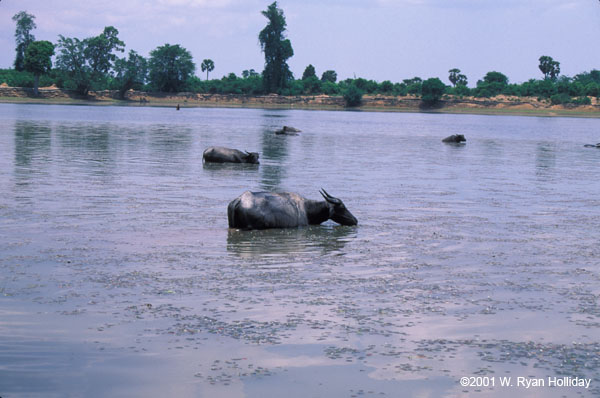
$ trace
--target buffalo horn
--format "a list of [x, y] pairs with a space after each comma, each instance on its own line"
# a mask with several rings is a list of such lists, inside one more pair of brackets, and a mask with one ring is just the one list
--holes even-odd
[[342, 202], [338, 199], [330, 195], [329, 195], [322, 187], [320, 192], [321, 194], [325, 199], [326, 201], [333, 204], [338, 204]]

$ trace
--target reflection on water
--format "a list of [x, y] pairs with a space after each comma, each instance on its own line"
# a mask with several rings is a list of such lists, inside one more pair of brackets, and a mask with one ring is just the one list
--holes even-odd
[[541, 179], [551, 179], [553, 176], [554, 169], [556, 165], [556, 147], [555, 143], [549, 142], [541, 142], [537, 144], [535, 160], [536, 170], [536, 176]]
[[203, 162], [203, 169], [209, 173], [213, 175], [223, 176], [224, 177], [229, 175], [236, 174], [236, 172], [255, 171], [259, 170], [260, 164], [244, 163], [229, 163]]
[[14, 128], [14, 157], [15, 175], [19, 180], [20, 183], [26, 183], [28, 174], [45, 173], [51, 156], [51, 129], [46, 125], [34, 122], [20, 120], [15, 123]]
[[339, 253], [343, 254], [342, 250], [349, 241], [356, 237], [356, 227], [336, 226], [328, 226], [320, 225], [294, 229], [253, 230], [249, 231], [229, 229], [227, 237], [227, 251], [242, 257], [281, 255], [281, 256], [313, 252], [323, 254]]
[[80, 123], [70, 123], [66, 124], [58, 123], [53, 126], [53, 132], [56, 137], [56, 152], [61, 161], [75, 168], [83, 168], [90, 171], [90, 175], [105, 178], [112, 178], [118, 154], [122, 149], [119, 142], [121, 136], [115, 132], [115, 126], [107, 123], [96, 124]]
[[169, 176], [182, 172], [182, 168], [188, 168], [193, 166], [192, 161], [202, 162], [202, 158], [192, 159], [192, 150], [193, 136], [191, 128], [178, 125], [173, 126], [167, 125], [154, 125], [149, 128], [147, 135], [149, 154], [152, 163], [157, 164], [160, 176]]
[[263, 130], [261, 138], [261, 144], [262, 152], [261, 156], [267, 159], [283, 163], [288, 158], [289, 146], [289, 141], [290, 137], [283, 136], [274, 134], [274, 132], [269, 130]]
[[168, 160], [170, 156], [177, 156], [188, 157], [190, 153], [193, 140], [191, 128], [177, 125], [173, 126], [167, 125], [153, 125], [148, 130], [148, 139], [152, 157], [159, 157]]
[[57, 124], [54, 129], [58, 143], [64, 156], [73, 159], [77, 159], [96, 162], [109, 163], [114, 160], [114, 152], [111, 152], [111, 140], [113, 140], [115, 135], [114, 126], [106, 124], [97, 125], [81, 124]]
[[[290, 137], [274, 134], [275, 129], [273, 124], [266, 122], [261, 135], [261, 157], [262, 161], [260, 185], [261, 189], [267, 191], [277, 191], [286, 177], [285, 164], [288, 158], [289, 152], [289, 141]], [[262, 116], [267, 118], [280, 117], [279, 115], [266, 114]]]

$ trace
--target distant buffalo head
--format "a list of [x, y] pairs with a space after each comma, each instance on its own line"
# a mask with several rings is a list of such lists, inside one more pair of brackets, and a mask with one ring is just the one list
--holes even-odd
[[456, 135], [452, 135], [443, 139], [442, 142], [447, 143], [457, 143], [466, 142], [466, 139], [464, 135], [460, 134], [454, 134]]
[[259, 163], [259, 153], [255, 152], [251, 152], [245, 151], [246, 155], [246, 163], [257, 164]]

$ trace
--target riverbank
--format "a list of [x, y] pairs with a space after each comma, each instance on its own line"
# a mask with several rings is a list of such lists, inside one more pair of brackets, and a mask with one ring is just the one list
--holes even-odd
[[113, 90], [91, 92], [85, 98], [72, 91], [52, 87], [39, 89], [39, 95], [35, 97], [31, 88], [0, 87], [0, 103], [84, 104], [91, 105], [153, 106], [164, 107], [236, 107], [301, 109], [352, 110], [381, 111], [477, 114], [493, 114], [516, 115], [549, 116], [600, 117], [600, 102], [593, 97], [591, 105], [553, 105], [548, 101], [540, 101], [536, 98], [526, 97], [497, 96], [492, 98], [458, 97], [445, 96], [436, 107], [423, 107], [421, 100], [415, 96], [364, 95], [361, 107], [347, 108], [343, 97], [323, 95], [281, 96], [276, 94], [262, 95], [214, 94], [188, 93], [153, 93], [130, 90], [126, 94], [124, 100], [118, 98], [118, 92]]

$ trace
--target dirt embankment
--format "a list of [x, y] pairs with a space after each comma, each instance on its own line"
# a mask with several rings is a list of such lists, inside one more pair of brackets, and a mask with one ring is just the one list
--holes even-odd
[[[3, 84], [0, 88], [0, 102], [59, 103], [83, 103], [133, 105], [164, 106], [198, 107], [207, 106], [236, 107], [302, 108], [311, 109], [345, 109], [344, 99], [340, 96], [314, 95], [297, 96], [263, 95], [211, 94], [185, 93], [151, 93], [131, 90], [126, 93], [125, 100], [118, 99], [118, 92], [109, 90], [92, 92], [86, 97], [81, 97], [72, 91], [51, 87], [39, 88], [39, 96], [34, 96], [32, 89], [7, 87]], [[566, 115], [600, 117], [600, 102], [594, 98], [591, 105], [553, 105], [548, 101], [539, 101], [535, 98], [500, 96], [491, 98], [457, 97], [445, 97], [436, 107], [423, 107], [421, 100], [414, 96], [402, 96], [364, 95], [362, 104], [359, 109], [397, 111], [467, 113], [520, 114]]]

